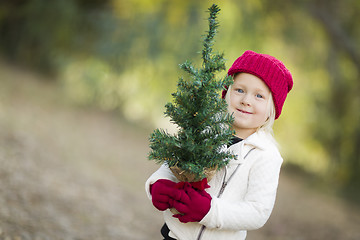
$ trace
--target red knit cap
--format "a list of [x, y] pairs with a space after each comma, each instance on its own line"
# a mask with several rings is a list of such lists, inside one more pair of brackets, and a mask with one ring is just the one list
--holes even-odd
[[[280, 116], [282, 108], [288, 92], [293, 88], [293, 82], [292, 75], [282, 62], [273, 57], [269, 55], [256, 53], [257, 52], [249, 51], [246, 51], [237, 59], [235, 61], [228, 71], [228, 75], [232, 75], [243, 72], [252, 74], [258, 77], [264, 81], [269, 88], [272, 94], [273, 99], [276, 113], [275, 118], [276, 119]], [[225, 97], [227, 90], [223, 90], [222, 94], [222, 98], [226, 98]]]

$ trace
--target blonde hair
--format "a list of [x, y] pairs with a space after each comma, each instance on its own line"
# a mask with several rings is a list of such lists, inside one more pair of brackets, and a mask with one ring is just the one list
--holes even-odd
[[267, 105], [267, 107], [269, 115], [267, 119], [264, 124], [257, 129], [257, 131], [262, 130], [266, 131], [264, 132], [268, 132], [272, 134], [273, 134], [273, 127], [272, 129], [275, 120], [276, 110], [275, 112], [275, 107], [273, 99], [272, 94], [270, 93]]

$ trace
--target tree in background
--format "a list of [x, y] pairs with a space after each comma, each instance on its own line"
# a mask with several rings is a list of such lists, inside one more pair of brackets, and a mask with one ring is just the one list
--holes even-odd
[[[282, 26], [283, 37], [288, 43], [290, 48], [298, 48], [303, 45], [302, 51], [297, 50], [298, 58], [304, 60], [301, 64], [302, 74], [307, 75], [312, 71], [326, 70], [326, 75], [321, 73], [320, 77], [309, 79], [307, 97], [316, 104], [308, 115], [299, 117], [306, 119], [309, 127], [309, 137], [319, 142], [327, 154], [329, 162], [326, 177], [331, 184], [344, 190], [346, 194], [359, 198], [360, 176], [360, 101], [359, 93], [360, 89], [359, 73], [360, 65], [360, 49], [358, 44], [360, 36], [360, 30], [357, 23], [359, 20], [360, 2], [348, 0], [342, 1], [337, 0], [329, 1], [325, 0], [307, 1], [290, 1], [276, 0], [265, 6], [270, 15], [276, 14], [278, 21], [287, 21], [287, 25]], [[316, 23], [321, 31], [323, 40], [320, 45], [315, 43], [319, 38], [319, 34], [312, 29]], [[312, 26], [305, 26], [308, 21], [304, 18], [310, 19], [314, 22]], [[281, 15], [277, 14], [280, 6], [283, 10]], [[304, 35], [295, 37], [300, 34]]]
[[[0, 4], [0, 52], [1, 58], [38, 69], [58, 73], [53, 79], [58, 79], [68, 98], [78, 104], [92, 104], [104, 109], [117, 110], [130, 121], [155, 122], [161, 114], [161, 106], [169, 100], [168, 93], [176, 88], [176, 80], [167, 77], [175, 73], [178, 60], [195, 57], [201, 43], [194, 40], [201, 28], [202, 10], [206, 5], [206, 1], [177, 0], [138, 0], [134, 1], [122, 0], [2, 0]], [[360, 193], [360, 138], [359, 55], [360, 30], [359, 25], [360, 1], [346, 0], [272, 0], [225, 0], [218, 1], [225, 14], [221, 14], [222, 29], [217, 44], [226, 54], [229, 60], [233, 59], [246, 49], [269, 53], [286, 60], [294, 75], [295, 88], [291, 98], [287, 101], [285, 115], [274, 125], [278, 141], [287, 145], [283, 150], [286, 163], [292, 163], [328, 181], [330, 188], [354, 189], [346, 192]], [[147, 94], [143, 94], [143, 89], [147, 89]]]
[[2, 0], [0, 3], [1, 12], [0, 17], [0, 53], [15, 62], [49, 73], [56, 72], [56, 55], [60, 53], [66, 53], [75, 52], [84, 54], [91, 46], [95, 37], [100, 30], [95, 22], [91, 22], [91, 18], [95, 16], [93, 14], [104, 10], [109, 1], [89, 0], [90, 1], [72, 0], [56, 0], [52, 1], [40, 0]]
[[329, 74], [329, 92], [327, 100], [320, 102], [320, 113], [319, 118], [322, 123], [314, 125], [314, 131], [316, 135], [324, 145], [329, 153], [331, 164], [330, 172], [336, 182], [346, 187], [348, 194], [360, 194], [355, 190], [360, 188], [360, 101], [359, 93], [360, 91], [360, 51], [357, 38], [359, 38], [360, 34], [359, 28], [356, 23], [358, 18], [358, 12], [360, 8], [359, 2], [357, 2], [357, 8], [351, 10], [352, 1], [331, 1], [317, 0], [312, 4], [307, 6], [311, 15], [321, 23], [331, 42], [326, 60], [326, 64]]

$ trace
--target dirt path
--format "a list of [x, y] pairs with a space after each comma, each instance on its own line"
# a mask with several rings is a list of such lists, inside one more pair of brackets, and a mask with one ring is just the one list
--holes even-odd
[[[3, 85], [0, 89], [0, 239], [60, 239], [115, 239], [135, 240], [160, 239], [159, 229], [162, 223], [161, 214], [154, 209], [146, 198], [143, 186], [146, 179], [158, 167], [153, 163], [147, 161], [148, 144], [147, 139], [148, 131], [132, 125], [111, 114], [98, 111], [71, 106], [61, 99], [61, 95], [53, 85], [37, 76], [0, 63], [0, 81]], [[336, 198], [327, 196], [307, 188], [300, 180], [283, 171], [279, 188], [278, 200], [270, 221], [260, 230], [249, 233], [248, 239], [260, 240], [267, 239], [280, 240], [325, 239], [330, 240], [334, 239], [351, 240], [360, 239], [360, 210]]]

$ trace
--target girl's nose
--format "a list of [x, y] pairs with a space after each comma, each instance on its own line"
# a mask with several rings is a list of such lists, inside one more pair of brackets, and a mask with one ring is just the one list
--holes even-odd
[[241, 103], [244, 105], [250, 105], [250, 98], [249, 94], [244, 94], [242, 100], [241, 98]]

